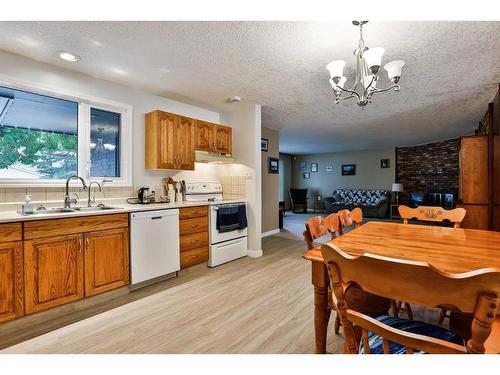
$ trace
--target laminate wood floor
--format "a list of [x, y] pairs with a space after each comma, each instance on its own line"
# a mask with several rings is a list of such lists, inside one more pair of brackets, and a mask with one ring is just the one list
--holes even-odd
[[[263, 256], [255, 259], [243, 258], [212, 269], [200, 265], [181, 272], [178, 278], [169, 282], [171, 287], [154, 294], [45, 334], [3, 350], [2, 353], [312, 353], [314, 348], [313, 313], [313, 295], [310, 280], [310, 263], [300, 258], [305, 249], [304, 241], [276, 236], [263, 239]], [[332, 328], [327, 348], [329, 352], [337, 353], [341, 351], [343, 340], [342, 335], [335, 335]]]

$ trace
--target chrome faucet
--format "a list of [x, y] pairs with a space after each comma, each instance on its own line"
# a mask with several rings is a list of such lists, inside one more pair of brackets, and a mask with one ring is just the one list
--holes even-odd
[[84, 189], [85, 191], [87, 188], [87, 186], [83, 178], [80, 177], [76, 175], [74, 175], [69, 177], [66, 181], [65, 193], [64, 204], [64, 208], [71, 208], [71, 204], [75, 204], [79, 201], [75, 198], [70, 198], [69, 193], [69, 184], [70, 180], [75, 179], [79, 179], [81, 182]]
[[92, 203], [95, 203], [95, 194], [93, 198], [92, 200], [91, 198], [91, 186], [95, 183], [98, 187], [100, 193], [102, 191], [102, 187], [100, 183], [96, 181], [90, 181], [87, 186], [88, 190], [88, 200], [87, 207], [92, 207]]

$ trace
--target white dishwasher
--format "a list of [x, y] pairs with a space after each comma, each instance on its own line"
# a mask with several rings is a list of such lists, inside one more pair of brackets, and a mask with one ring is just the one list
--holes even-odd
[[138, 284], [145, 285], [147, 281], [155, 279], [155, 281], [164, 276], [171, 276], [171, 274], [180, 270], [179, 233], [179, 209], [168, 209], [162, 210], [133, 213], [130, 214], [131, 256], [131, 280], [132, 288]]

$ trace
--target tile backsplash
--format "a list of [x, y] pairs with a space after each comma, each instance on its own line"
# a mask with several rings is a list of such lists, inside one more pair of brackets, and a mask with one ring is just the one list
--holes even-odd
[[221, 176], [221, 182], [223, 190], [223, 195], [224, 199], [246, 199], [246, 191], [245, 186], [246, 182], [245, 180], [245, 176]]
[[[64, 200], [64, 187], [57, 187], [35, 188], [28, 187], [26, 188], [0, 188], [0, 211], [5, 211], [18, 210], [25, 198], [26, 194], [30, 194], [34, 206], [43, 204], [49, 207], [56, 206], [60, 206]], [[105, 201], [119, 203], [124, 203], [126, 198], [132, 197], [136, 197], [139, 186], [133, 187], [103, 187], [101, 193], [94, 185], [92, 188], [92, 196], [95, 196], [96, 201]], [[246, 199], [246, 194], [245, 186], [246, 181], [244, 176], [223, 176], [219, 178], [223, 188], [224, 195], [224, 199]], [[88, 192], [79, 187], [70, 187], [70, 192], [75, 193], [79, 196], [79, 204], [84, 204], [87, 200]], [[164, 190], [161, 185], [155, 186], [149, 185], [150, 188], [155, 191], [157, 195], [164, 195]]]
[[[65, 189], [61, 187], [33, 188], [30, 187], [26, 188], [0, 188], [0, 210], [17, 210], [24, 201], [27, 194], [31, 195], [31, 198], [34, 205], [39, 203], [59, 205], [64, 201], [64, 195]], [[100, 193], [94, 185], [92, 188], [92, 197], [95, 196], [96, 201], [105, 200], [123, 200], [129, 197], [133, 197], [137, 195], [137, 188], [131, 187], [103, 187]], [[69, 192], [76, 193], [79, 197], [80, 203], [87, 202], [88, 192], [78, 187], [71, 187]]]

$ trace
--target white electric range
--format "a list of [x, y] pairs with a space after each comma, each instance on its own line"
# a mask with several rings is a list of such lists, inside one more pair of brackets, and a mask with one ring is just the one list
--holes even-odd
[[217, 229], [217, 217], [219, 213], [219, 208], [231, 205], [246, 205], [246, 202], [236, 202], [234, 201], [224, 202], [222, 185], [218, 183], [186, 183], [186, 201], [193, 202], [211, 202], [209, 209], [209, 256], [208, 267], [214, 267], [232, 260], [247, 256], [248, 251], [247, 232], [247, 228], [227, 231], [221, 231]]

